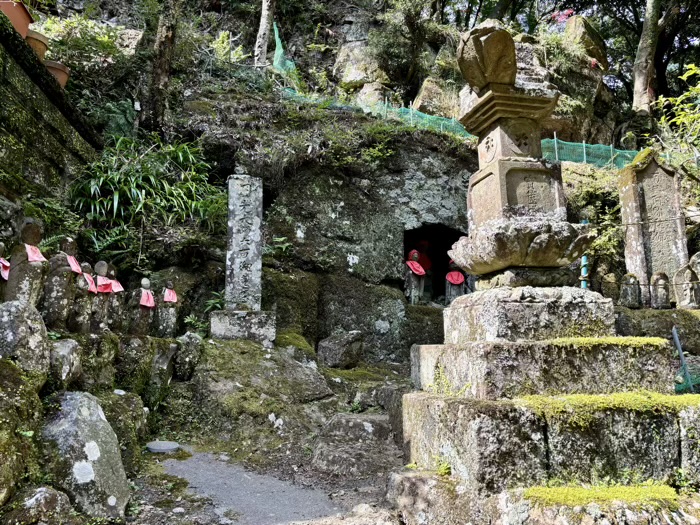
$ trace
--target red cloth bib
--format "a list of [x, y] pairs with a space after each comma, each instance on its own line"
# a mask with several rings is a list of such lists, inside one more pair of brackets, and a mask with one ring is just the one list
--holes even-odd
[[95, 293], [95, 294], [99, 292], [92, 276], [92, 275], [85, 273], [82, 274], [89, 285], [89, 292]]
[[7, 281], [9, 277], [10, 266], [11, 266], [9, 262], [5, 259], [0, 257], [0, 275], [3, 279]]
[[464, 283], [465, 282], [465, 278], [464, 274], [458, 271], [453, 271], [448, 273], [446, 277], [447, 281], [454, 285], [460, 285]]
[[406, 263], [413, 273], [419, 276], [424, 276], [426, 272], [425, 271], [423, 267], [416, 261], [407, 261]]
[[155, 302], [154, 297], [152, 291], [148, 290], [142, 289], [142, 293], [140, 303], [140, 305], [149, 308], [155, 308]]
[[166, 289], [165, 291], [164, 298], [164, 302], [169, 303], [177, 303], [178, 300], [176, 292], [172, 289]]
[[68, 258], [67, 259], [70, 267], [73, 272], [77, 274], [81, 274], [83, 273], [79, 263], [75, 257], [70, 255], [66, 257]]
[[98, 276], [97, 279], [97, 289], [99, 293], [112, 293], [112, 281], [106, 277]]
[[26, 244], [25, 243], [25, 247], [27, 254], [29, 262], [45, 262], [47, 261], [40, 251], [38, 247]]
[[115, 279], [111, 281], [111, 286], [112, 292], [116, 293], [124, 291], [123, 287], [119, 281]]

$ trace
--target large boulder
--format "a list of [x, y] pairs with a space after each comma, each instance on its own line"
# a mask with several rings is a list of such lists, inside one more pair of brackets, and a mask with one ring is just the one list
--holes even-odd
[[83, 525], [86, 521], [76, 514], [67, 495], [50, 487], [40, 487], [27, 490], [20, 494], [15, 500], [17, 504], [13, 504], [11, 510], [0, 518], [0, 525]]
[[95, 392], [114, 389], [115, 369], [114, 364], [119, 345], [119, 338], [111, 332], [105, 332], [98, 335], [94, 334], [82, 336], [73, 335], [82, 348], [81, 363], [83, 372], [80, 379], [80, 386], [83, 391]]
[[362, 357], [363, 341], [363, 334], [359, 331], [352, 331], [348, 332], [338, 332], [319, 342], [317, 353], [319, 363], [324, 366], [335, 368], [351, 368], [357, 365], [360, 361]]
[[334, 75], [339, 79], [341, 87], [348, 90], [358, 89], [367, 84], [377, 81], [383, 83], [388, 83], [388, 78], [385, 72], [381, 70], [366, 41], [353, 41], [342, 45], [338, 53], [333, 70]]
[[448, 118], [452, 118], [459, 114], [460, 110], [460, 99], [458, 90], [454, 84], [450, 85], [446, 81], [433, 77], [427, 77], [424, 81], [413, 103], [413, 109], [431, 115], [437, 115]]
[[50, 360], [51, 368], [50, 381], [56, 390], [67, 389], [78, 381], [82, 374], [82, 367], [81, 358], [82, 350], [78, 342], [72, 339], [64, 339], [53, 342], [50, 354]]
[[81, 392], [66, 392], [56, 397], [57, 410], [48, 420], [42, 432], [46, 447], [48, 471], [53, 475], [58, 487], [67, 493], [83, 513], [96, 518], [123, 519], [125, 509], [130, 497], [130, 489], [123, 466], [118, 439], [96, 397], [90, 394]]
[[565, 39], [571, 42], [581, 45], [588, 56], [595, 59], [605, 71], [609, 68], [609, 64], [605, 41], [585, 17], [577, 15], [571, 17], [567, 20], [564, 35]]
[[99, 394], [99, 401], [109, 422], [118, 438], [123, 464], [127, 475], [132, 476], [138, 473], [142, 461], [141, 442], [145, 440], [147, 432], [147, 418], [148, 412], [139, 396], [122, 390], [116, 390], [112, 392]]
[[33, 456], [33, 446], [31, 438], [38, 429], [41, 415], [41, 403], [34, 388], [24, 379], [22, 371], [7, 359], [0, 359], [0, 507], [4, 504], [11, 496], [25, 473], [29, 462]]
[[202, 337], [192, 332], [188, 332], [177, 339], [178, 343], [178, 348], [174, 358], [174, 375], [176, 379], [183, 381], [189, 381], [193, 375], [201, 357], [202, 349]]
[[[15, 301], [0, 303], [0, 358], [13, 359], [23, 371], [40, 378], [45, 378], [50, 366], [50, 346], [48, 342], [47, 331], [42, 318], [38, 311], [32, 306]], [[43, 385], [43, 379], [39, 380]]]

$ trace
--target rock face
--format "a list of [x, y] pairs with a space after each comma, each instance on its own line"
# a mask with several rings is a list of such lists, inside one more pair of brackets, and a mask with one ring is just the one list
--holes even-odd
[[51, 369], [51, 378], [55, 383], [65, 389], [79, 380], [82, 374], [82, 368], [81, 359], [82, 349], [77, 341], [70, 339], [61, 340], [53, 342], [50, 355]]
[[193, 375], [201, 357], [202, 349], [202, 337], [195, 333], [188, 332], [177, 339], [178, 343], [178, 348], [174, 358], [174, 372], [175, 378], [181, 381], [189, 381]]
[[49, 468], [61, 488], [67, 492], [84, 513], [97, 518], [123, 519], [125, 509], [130, 497], [130, 490], [123, 466], [117, 437], [108, 422], [97, 398], [87, 393], [67, 392], [56, 398], [60, 407], [56, 414], [48, 420], [42, 434], [50, 448], [52, 456], [49, 461]]
[[389, 79], [386, 75], [380, 68], [376, 60], [372, 55], [371, 51], [366, 41], [361, 41], [357, 40], [343, 44], [338, 53], [333, 70], [334, 74], [340, 81], [340, 85], [347, 90], [352, 90], [361, 88], [366, 84], [377, 82], [387, 83]]
[[16, 498], [18, 505], [0, 518], [1, 525], [80, 525], [85, 522], [78, 517], [67, 495], [50, 487], [38, 487], [40, 488], [25, 491]]
[[354, 478], [369, 476], [388, 471], [400, 464], [401, 453], [394, 443], [388, 416], [384, 415], [352, 414], [337, 414], [325, 426], [318, 439], [313, 455], [312, 466], [319, 471], [339, 476]]
[[585, 17], [578, 15], [570, 17], [567, 21], [564, 35], [567, 40], [582, 45], [588, 55], [596, 60], [605, 71], [609, 68], [605, 41]]
[[146, 439], [147, 429], [147, 408], [145, 411], [143, 402], [138, 395], [119, 390], [113, 392], [100, 394], [99, 400], [107, 419], [118, 439], [122, 460], [126, 474], [132, 476], [138, 473], [141, 463], [141, 442]]
[[319, 363], [324, 366], [335, 368], [351, 368], [357, 365], [362, 358], [363, 338], [362, 332], [358, 331], [352, 331], [347, 333], [337, 333], [319, 342], [317, 353]]
[[0, 506], [7, 502], [14, 492], [24, 475], [28, 464], [32, 459], [33, 451], [30, 437], [31, 433], [37, 431], [41, 414], [41, 403], [34, 389], [22, 376], [22, 371], [6, 359], [0, 359]]
[[0, 358], [13, 359], [26, 372], [44, 375], [49, 371], [50, 361], [50, 348], [48, 341], [47, 332], [43, 320], [35, 307], [13, 301], [0, 304]]

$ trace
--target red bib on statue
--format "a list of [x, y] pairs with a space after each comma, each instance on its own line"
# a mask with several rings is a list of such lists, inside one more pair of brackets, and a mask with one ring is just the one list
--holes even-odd
[[79, 263], [76, 258], [76, 257], [68, 255], [67, 258], [70, 267], [73, 272], [77, 274], [81, 274], [83, 273]]
[[5, 259], [0, 257], [0, 275], [3, 279], [7, 281], [9, 277], [10, 266], [11, 266], [9, 262]]
[[465, 278], [464, 274], [458, 271], [453, 271], [448, 273], [446, 277], [447, 281], [454, 285], [460, 285], [464, 283], [465, 282]]
[[27, 244], [25, 244], [25, 247], [29, 262], [45, 262], [47, 261], [40, 251], [38, 247]]
[[112, 281], [106, 277], [98, 276], [97, 279], [97, 289], [99, 293], [112, 293]]
[[124, 291], [124, 289], [120, 282], [117, 280], [112, 280], [111, 283], [111, 288], [114, 293], [120, 292]]
[[164, 295], [164, 302], [169, 303], [177, 303], [177, 295], [175, 291], [171, 289], [166, 289]]
[[89, 292], [96, 293], [98, 292], [97, 287], [91, 274], [83, 273], [83, 275], [85, 279], [89, 286]]
[[423, 267], [416, 261], [407, 261], [406, 263], [413, 273], [420, 276], [424, 276], [426, 272], [425, 271]]
[[154, 297], [152, 291], [148, 290], [142, 290], [140, 305], [149, 308], [155, 308], [155, 302]]

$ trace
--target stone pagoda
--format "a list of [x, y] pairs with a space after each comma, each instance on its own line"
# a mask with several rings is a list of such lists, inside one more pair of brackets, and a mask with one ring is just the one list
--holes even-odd
[[[700, 480], [700, 455], [695, 428], [700, 424], [700, 396], [672, 396], [676, 366], [673, 349], [665, 339], [615, 337], [613, 302], [590, 290], [563, 285], [563, 269], [579, 259], [592, 239], [585, 226], [568, 224], [559, 166], [548, 164], [540, 158], [540, 121], [554, 110], [558, 94], [547, 86], [516, 81], [515, 51], [512, 36], [496, 22], [490, 20], [463, 36], [458, 54], [461, 70], [472, 90], [461, 122], [479, 137], [479, 171], [472, 176], [468, 190], [470, 233], [455, 244], [449, 255], [467, 272], [480, 278], [477, 292], [457, 298], [444, 312], [445, 344], [414, 346], [411, 350], [412, 379], [418, 391], [403, 396], [403, 440], [408, 462], [419, 469], [393, 474], [388, 493], [407, 525], [464, 523], [493, 524], [597, 523], [597, 516], [587, 516], [587, 503], [596, 501], [591, 486], [604, 479], [624, 485], [634, 479], [664, 482], [680, 469], [693, 480]], [[669, 486], [630, 486], [630, 498], [665, 500], [676, 492]], [[556, 481], [574, 491], [582, 502], [579, 512], [558, 502], [556, 489], [548, 486]], [[648, 509], [657, 514], [664, 504]]]

